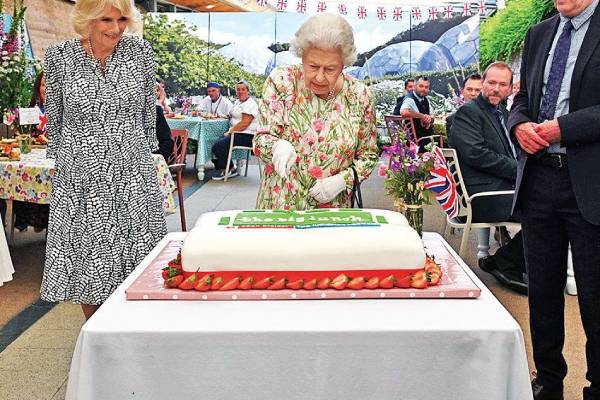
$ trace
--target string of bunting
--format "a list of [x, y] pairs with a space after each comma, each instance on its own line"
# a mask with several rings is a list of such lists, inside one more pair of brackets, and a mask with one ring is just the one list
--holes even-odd
[[469, 16], [477, 14], [482, 15], [486, 14], [486, 6], [484, 0], [480, 0], [476, 3], [472, 2], [467, 2], [452, 4], [448, 4], [442, 7], [431, 6], [427, 7], [423, 6], [422, 7], [416, 6], [403, 8], [402, 6], [376, 6], [375, 11], [369, 11], [365, 5], [356, 5], [348, 4], [342, 1], [334, 4], [330, 1], [315, 1], [308, 4], [306, 0], [255, 0], [259, 6], [273, 5], [278, 11], [285, 12], [285, 11], [306, 14], [314, 12], [318, 13], [327, 12], [336, 12], [341, 15], [346, 16], [353, 14], [360, 19], [365, 19], [372, 15], [381, 21], [385, 21], [389, 19], [399, 22], [406, 18], [411, 18], [415, 21], [432, 20], [436, 20], [442, 18], [448, 19], [457, 16]]

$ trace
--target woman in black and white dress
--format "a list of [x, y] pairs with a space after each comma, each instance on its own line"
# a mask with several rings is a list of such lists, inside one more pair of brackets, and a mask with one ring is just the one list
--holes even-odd
[[46, 109], [49, 138], [48, 157], [56, 159], [56, 172], [54, 176], [45, 267], [41, 291], [41, 298], [48, 301], [71, 301], [81, 305], [86, 318], [90, 317], [166, 233], [165, 217], [151, 153], [158, 146], [155, 132], [156, 110], [155, 69], [152, 50], [147, 42], [132, 36], [123, 36], [124, 32], [140, 22], [141, 17], [132, 0], [78, 0], [74, 8], [73, 27], [81, 37], [50, 47], [45, 58], [46, 88]]
[[[223, 180], [225, 177], [225, 171], [231, 139], [231, 134], [235, 131], [234, 140], [234, 145], [252, 147], [252, 142], [258, 126], [257, 120], [258, 112], [258, 106], [255, 100], [251, 97], [249, 84], [245, 81], [241, 81], [236, 84], [236, 95], [238, 98], [234, 104], [230, 112], [230, 129], [224, 133], [224, 137], [220, 139], [213, 145], [212, 151], [216, 159], [212, 159], [218, 173], [211, 179], [216, 180]], [[237, 170], [231, 164], [228, 178], [238, 176]]]

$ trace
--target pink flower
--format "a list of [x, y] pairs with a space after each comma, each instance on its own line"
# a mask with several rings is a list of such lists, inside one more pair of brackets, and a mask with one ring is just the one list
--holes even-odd
[[311, 176], [312, 177], [316, 179], [321, 179], [323, 175], [323, 171], [320, 167], [316, 166], [314, 166], [309, 169], [309, 173]]
[[387, 172], [388, 168], [384, 165], [380, 165], [378, 172], [378, 174], [380, 177], [384, 177], [387, 176]]
[[293, 184], [294, 183], [292, 183], [288, 181], [287, 183], [286, 181], [286, 186], [288, 190], [289, 191], [293, 191], [295, 188]]
[[319, 159], [320, 161], [324, 161], [327, 160], [327, 156], [323, 153], [319, 154]]
[[315, 143], [316, 139], [314, 135], [310, 134], [307, 137], [307, 141], [309, 145], [311, 145]]
[[265, 174], [268, 175], [272, 174], [274, 170], [274, 167], [272, 163], [267, 163], [265, 167]]
[[323, 122], [321, 120], [317, 120], [313, 122], [313, 128], [316, 132], [320, 132], [323, 130], [324, 126]]
[[323, 136], [319, 136], [318, 140], [319, 142], [323, 142], [325, 139], [325, 137]]
[[340, 103], [336, 103], [335, 106], [336, 112], [339, 113], [341, 112], [341, 105]]
[[273, 190], [276, 194], [280, 194], [281, 190], [281, 189], [277, 184], [273, 189]]

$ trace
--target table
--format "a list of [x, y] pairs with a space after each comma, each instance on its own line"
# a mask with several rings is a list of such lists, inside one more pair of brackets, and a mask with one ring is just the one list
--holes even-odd
[[[469, 269], [469, 274], [483, 290], [480, 299], [418, 299], [250, 301], [126, 301], [125, 290], [169, 241], [184, 239], [185, 233], [170, 233], [153, 251], [82, 328], [73, 355], [66, 398], [84, 400], [137, 398], [154, 399], [324, 399], [418, 400], [422, 399], [499, 400], [532, 399], [523, 335], [516, 321]], [[443, 241], [439, 234], [425, 233], [425, 237]]]
[[[183, 119], [167, 118], [167, 123], [171, 129], [187, 129], [189, 132], [189, 138], [198, 142], [195, 165], [197, 169], [197, 175], [199, 180], [203, 180], [205, 175], [205, 164], [212, 159], [212, 155], [211, 150], [214, 143], [223, 136], [224, 133], [229, 130], [229, 119], [206, 119], [199, 117], [187, 117]], [[233, 160], [245, 158], [245, 152], [242, 150], [235, 150], [232, 155]]]
[[[52, 185], [50, 180], [54, 172], [54, 160], [46, 158], [46, 149], [33, 149], [30, 153], [21, 155], [21, 160], [12, 162], [0, 162], [0, 199], [5, 199], [7, 203], [6, 219], [10, 243], [13, 238], [13, 200], [49, 205]], [[163, 196], [163, 207], [167, 214], [174, 213], [176, 208], [173, 193], [175, 185], [168, 167], [162, 155], [153, 154], [153, 160], [157, 173], [160, 189]]]

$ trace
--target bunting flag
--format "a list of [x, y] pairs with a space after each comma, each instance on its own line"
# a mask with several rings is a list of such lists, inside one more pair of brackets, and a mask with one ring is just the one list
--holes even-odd
[[263, 7], [267, 5], [267, 0], [256, 0], [257, 5]]
[[347, 15], [347, 8], [345, 4], [343, 3], [342, 3], [338, 5], [338, 8], [339, 14], [343, 15]]
[[417, 20], [417, 21], [421, 20], [421, 16], [422, 16], [420, 8], [414, 7], [412, 9], [412, 15], [413, 19]]
[[288, 3], [287, 5], [287, 0], [278, 0], [277, 3], [277, 8], [279, 11], [283, 11], [287, 9]]
[[298, 0], [296, 10], [299, 13], [304, 14], [306, 11], [306, 0]]
[[451, 5], [447, 5], [444, 9], [444, 15], [446, 19], [452, 18], [453, 14], [453, 9]]
[[367, 12], [366, 7], [362, 6], [359, 6], [357, 9], [357, 15], [359, 19], [365, 19], [367, 16]]
[[429, 20], [437, 20], [438, 18], [437, 13], [438, 15], [438, 12], [437, 7], [430, 7], [429, 10]]
[[463, 8], [463, 16], [470, 16], [471, 14], [470, 7], [470, 3], [464, 3]]
[[403, 12], [402, 7], [395, 7], [393, 14], [393, 19], [396, 21], [401, 21], [402, 19]]
[[377, 18], [380, 20], [385, 20], [386, 18], [386, 11], [385, 7], [377, 7]]
[[485, 4], [483, 0], [480, 0], [479, 3], [478, 10], [479, 8], [479, 15], [483, 15], [485, 12]]
[[324, 2], [319, 2], [317, 8], [317, 12], [322, 13], [327, 11], [327, 4]]

